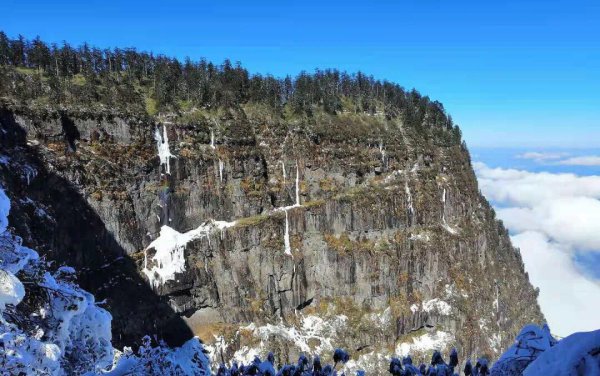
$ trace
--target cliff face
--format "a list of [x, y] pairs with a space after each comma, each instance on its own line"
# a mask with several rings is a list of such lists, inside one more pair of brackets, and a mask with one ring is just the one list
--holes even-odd
[[130, 344], [146, 333], [158, 332], [174, 343], [194, 333], [204, 339], [216, 360], [249, 357], [270, 347], [284, 360], [292, 360], [301, 351], [319, 352], [337, 346], [353, 350], [355, 366], [369, 367], [393, 353], [428, 351], [427, 342], [441, 347], [455, 345], [465, 354], [488, 354], [495, 359], [526, 323], [544, 321], [518, 251], [511, 246], [507, 232], [478, 190], [468, 153], [456, 133], [430, 119], [421, 127], [406, 127], [401, 120], [363, 114], [319, 115], [309, 118], [283, 120], [250, 109], [206, 114], [193, 121], [158, 120], [97, 113], [36, 111], [5, 105], [1, 111], [1, 181], [15, 202], [11, 222], [26, 242], [45, 252], [47, 258], [79, 269], [81, 285], [106, 303], [114, 318], [116, 344]]

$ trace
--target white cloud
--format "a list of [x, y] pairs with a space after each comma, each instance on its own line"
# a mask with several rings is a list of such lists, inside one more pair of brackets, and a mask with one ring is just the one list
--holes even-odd
[[578, 166], [600, 166], [600, 156], [596, 155], [577, 156], [566, 158], [571, 154], [567, 152], [527, 152], [516, 155], [516, 158], [523, 159], [532, 160], [538, 163], [545, 163], [555, 165]]
[[557, 174], [544, 172], [534, 173], [521, 170], [497, 168], [490, 168], [481, 163], [474, 163], [481, 189], [488, 198], [494, 201], [511, 205], [531, 208], [555, 199], [574, 197], [584, 197], [600, 199], [600, 176], [580, 176], [569, 173], [563, 173]]
[[554, 164], [562, 165], [579, 166], [600, 166], [600, 156], [582, 156], [578, 157], [574, 157], [558, 161]]
[[534, 285], [540, 288], [540, 305], [554, 331], [560, 335], [567, 335], [575, 331], [600, 329], [600, 282], [582, 275], [574, 265], [573, 258], [576, 251], [600, 252], [600, 176], [580, 176], [573, 174], [555, 174], [544, 172], [536, 173], [513, 169], [491, 168], [481, 163], [476, 163], [475, 167], [481, 190], [497, 207], [497, 215], [513, 233], [513, 243], [521, 249], [526, 268]]
[[570, 250], [559, 244], [552, 242], [542, 232], [526, 231], [512, 237], [513, 244], [521, 249], [521, 253], [528, 273], [533, 284], [540, 287], [539, 303], [553, 332], [560, 336], [565, 336], [575, 332], [592, 330], [600, 328], [600, 284], [581, 275], [572, 263]]
[[600, 250], [600, 200], [586, 197], [564, 197], [537, 204], [532, 207], [510, 207], [497, 210], [498, 217], [504, 221], [508, 228], [516, 232], [529, 231], [539, 231], [558, 242], [571, 245], [574, 249], [585, 250]]
[[539, 162], [550, 160], [560, 159], [569, 155], [569, 153], [563, 152], [527, 152], [517, 155], [517, 158], [533, 160]]

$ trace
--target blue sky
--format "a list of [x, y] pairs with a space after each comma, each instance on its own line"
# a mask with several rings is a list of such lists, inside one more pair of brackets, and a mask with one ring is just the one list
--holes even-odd
[[216, 2], [194, 1], [55, 1], [5, 0], [0, 3], [1, 28], [12, 37], [20, 33], [30, 38], [39, 35], [45, 40], [58, 42], [66, 40], [76, 45], [84, 41], [99, 46], [131, 46], [179, 57], [207, 58], [218, 63], [226, 58], [243, 63], [251, 72], [270, 73], [279, 76], [317, 68], [334, 67], [351, 71], [359, 70], [397, 82], [408, 88], [414, 87], [433, 98], [441, 101], [459, 124], [470, 146], [600, 148], [600, 4], [597, 0], [549, 1], [442, 1], [438, 0], [392, 1], [238, 1]]

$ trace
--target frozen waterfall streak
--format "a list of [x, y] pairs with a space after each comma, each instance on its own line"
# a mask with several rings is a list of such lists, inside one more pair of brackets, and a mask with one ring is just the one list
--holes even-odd
[[[159, 127], [156, 128], [154, 136], [157, 143], [157, 148], [161, 169], [161, 181], [167, 185], [158, 191], [159, 197], [159, 207], [161, 208], [163, 217], [163, 223], [169, 223], [169, 215], [168, 198], [169, 194], [168, 179], [163, 180], [164, 174], [170, 175], [170, 159], [175, 157], [170, 151], [170, 149], [166, 124], [163, 124], [162, 131], [162, 135]], [[157, 215], [159, 223], [161, 223], [161, 217]]]
[[224, 163], [220, 158], [219, 160], [219, 174], [220, 180], [222, 183], [223, 179], [223, 175]]
[[[303, 206], [300, 204], [299, 181], [299, 169], [297, 161], [296, 164], [296, 173], [295, 196], [295, 202], [293, 205], [284, 207], [275, 208], [274, 211], [284, 211], [285, 215], [285, 220], [284, 243], [284, 250], [286, 255], [292, 256], [289, 231], [289, 216], [288, 211], [293, 208], [299, 207]], [[283, 170], [285, 172], [285, 168], [282, 161]], [[285, 178], [285, 173], [283, 177]]]
[[295, 206], [300, 206], [299, 184], [299, 172], [298, 163], [296, 160], [296, 173], [295, 192]]
[[289, 225], [288, 210], [285, 210], [285, 226], [284, 241], [285, 253], [290, 256], [292, 256], [291, 249], [289, 233]]
[[456, 234], [458, 230], [456, 230], [449, 226], [449, 225], [446, 220], [445, 216], [446, 198], [446, 189], [444, 186], [441, 201], [443, 205], [442, 206], [442, 224], [445, 229], [450, 233], [452, 234]]
[[[152, 241], [144, 251], [144, 267], [143, 271], [147, 277], [152, 287], [156, 288], [170, 280], [174, 280], [176, 275], [185, 271], [185, 249], [188, 243], [195, 240], [206, 238], [210, 242], [210, 236], [211, 232], [218, 229], [223, 237], [223, 231], [227, 228], [234, 226], [236, 222], [230, 222], [210, 220], [204, 223], [197, 228], [183, 233], [181, 233], [168, 226], [162, 226], [159, 237]], [[149, 269], [148, 250], [153, 249], [156, 251], [150, 260], [155, 264]]]
[[[224, 163], [219, 157], [218, 164], [219, 178], [222, 183], [223, 180], [223, 173], [224, 167]], [[214, 150], [216, 150], [215, 141], [214, 131], [212, 130], [211, 129], [211, 134], [210, 147]]]
[[157, 143], [158, 155], [160, 159], [160, 165], [164, 166], [164, 170], [166, 174], [170, 174], [170, 158], [175, 158], [175, 156], [171, 154], [168, 141], [168, 136], [166, 128], [166, 125], [163, 125], [163, 129], [162, 136], [158, 127], [155, 131], [155, 135], [154, 136]]
[[407, 196], [407, 201], [409, 217], [409, 226], [412, 226], [412, 223], [414, 215], [414, 210], [412, 196], [409, 185], [408, 184], [408, 176], [405, 182], [405, 192]]
[[285, 165], [283, 161], [280, 161], [282, 167], [283, 179], [284, 186], [285, 188], [286, 180], [286, 172]]
[[383, 144], [383, 142], [380, 142], [379, 146], [379, 150], [381, 154], [382, 163], [384, 168], [386, 167], [386, 153]]

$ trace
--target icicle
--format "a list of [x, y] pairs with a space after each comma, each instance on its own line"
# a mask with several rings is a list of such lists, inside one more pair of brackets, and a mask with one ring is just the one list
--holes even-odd
[[379, 147], [379, 152], [380, 150], [382, 162], [385, 168], [386, 156], [385, 149], [383, 148], [383, 144], [384, 143], [380, 142]]
[[280, 161], [282, 167], [283, 177], [284, 187], [286, 183], [286, 172], [285, 165], [283, 161]]
[[444, 187], [442, 195], [441, 202], [443, 203], [442, 210], [442, 221], [445, 226], [447, 226], [445, 216], [445, 209], [446, 195], [446, 191], [445, 187]]
[[223, 179], [223, 175], [224, 163], [220, 158], [219, 160], [219, 172], [220, 180], [222, 183]]
[[214, 132], [215, 131], [211, 130], [211, 139], [210, 146], [212, 149], [216, 149], [215, 145], [215, 141]]
[[442, 224], [445, 229], [452, 234], [456, 234], [458, 230], [453, 229], [446, 221], [445, 215], [446, 197], [446, 190], [444, 186], [441, 202], [443, 203], [442, 210]]
[[284, 241], [285, 253], [288, 255], [292, 256], [291, 249], [289, 233], [289, 225], [288, 210], [285, 210], [285, 226]]
[[412, 217], [414, 214], [414, 210], [413, 205], [411, 192], [407, 181], [405, 181], [405, 192], [407, 196], [408, 209], [410, 214], [410, 220], [412, 223]]
[[160, 130], [157, 128], [155, 132], [155, 139], [157, 143], [158, 154], [160, 159], [161, 166], [165, 165], [165, 172], [170, 175], [170, 158], [174, 158], [170, 151], [168, 140], [168, 136], [165, 124], [163, 128], [162, 137]]
[[296, 161], [296, 173], [295, 192], [295, 196], [296, 200], [295, 202], [295, 206], [300, 206], [299, 184], [299, 171], [298, 164]]

